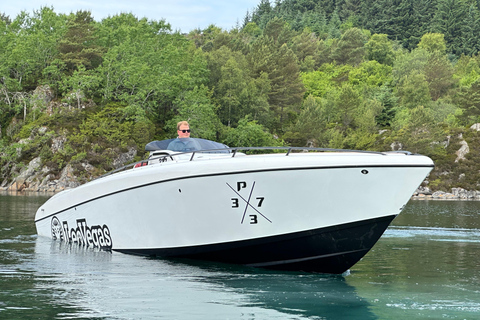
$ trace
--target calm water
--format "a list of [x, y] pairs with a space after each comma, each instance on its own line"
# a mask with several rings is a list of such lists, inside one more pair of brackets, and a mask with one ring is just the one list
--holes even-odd
[[0, 195], [0, 319], [243, 319], [247, 320], [274, 319], [478, 319], [480, 315], [480, 202], [440, 201], [411, 201], [370, 253], [344, 276], [286, 272], [275, 272], [238, 266], [197, 262], [153, 259], [84, 249], [37, 237], [33, 219], [37, 207], [47, 200], [48, 196]]

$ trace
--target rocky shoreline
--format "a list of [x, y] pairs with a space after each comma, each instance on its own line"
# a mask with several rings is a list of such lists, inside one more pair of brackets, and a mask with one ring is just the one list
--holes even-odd
[[462, 188], [452, 188], [451, 192], [440, 191], [436, 191], [432, 193], [429, 188], [421, 187], [412, 195], [412, 199], [425, 200], [480, 200], [480, 191], [474, 190], [466, 190]]
[[[58, 179], [53, 179], [47, 174], [41, 172], [39, 160], [36, 158], [31, 161], [28, 167], [24, 168], [16, 178], [7, 186], [0, 186], [0, 193], [44, 193], [53, 194], [65, 190], [74, 188], [80, 185], [70, 165], [66, 166]], [[432, 192], [428, 187], [419, 187], [412, 196], [412, 200], [480, 200], [480, 191], [474, 190], [466, 190], [462, 188], [452, 188], [451, 192], [439, 191]], [[86, 167], [87, 172], [90, 168]]]
[[55, 179], [52, 175], [48, 174], [47, 170], [41, 168], [40, 159], [36, 158], [30, 162], [28, 167], [22, 169], [19, 175], [13, 179], [13, 181], [5, 186], [0, 186], [0, 191], [17, 192], [27, 191], [40, 192], [59, 192], [68, 189], [74, 188], [80, 185], [73, 173], [72, 166], [68, 165], [63, 169], [59, 178]]
[[[5, 180], [0, 182], [0, 191], [13, 192], [41, 192], [54, 193], [74, 188], [88, 181], [97, 178], [94, 174], [94, 167], [87, 162], [80, 163], [83, 171], [86, 177], [81, 180], [76, 176], [74, 168], [71, 164], [67, 164], [58, 175], [54, 175], [48, 167], [43, 165], [40, 156], [30, 161], [28, 165], [13, 171], [17, 175], [11, 181]], [[117, 169], [132, 161], [137, 153], [137, 149], [131, 148], [127, 153], [120, 153], [118, 157], [113, 162], [114, 169]]]

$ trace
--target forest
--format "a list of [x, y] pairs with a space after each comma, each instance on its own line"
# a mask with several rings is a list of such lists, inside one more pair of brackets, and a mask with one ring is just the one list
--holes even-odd
[[[175, 124], [181, 120], [189, 120], [193, 136], [214, 140], [233, 146], [307, 146], [381, 151], [405, 150], [430, 156], [437, 166], [425, 183], [432, 190], [448, 190], [454, 186], [476, 191], [480, 178], [480, 165], [476, 160], [480, 150], [480, 134], [475, 124], [480, 123], [480, 0], [278, 0], [274, 2], [261, 0], [256, 8], [228, 31], [214, 26], [181, 34], [165, 20], [149, 20], [124, 12], [97, 22], [88, 10], [69, 14], [58, 14], [53, 7], [42, 7], [30, 13], [24, 12], [13, 18], [0, 13], [0, 186], [4, 187], [34, 158], [40, 158], [43, 170], [54, 180], [67, 165], [72, 165], [79, 180], [83, 182], [118, 166], [115, 160], [118, 154], [133, 151], [135, 161], [145, 158], [144, 145], [151, 141], [175, 137]], [[457, 154], [461, 146], [467, 153]], [[86, 173], [86, 165], [95, 169]]]

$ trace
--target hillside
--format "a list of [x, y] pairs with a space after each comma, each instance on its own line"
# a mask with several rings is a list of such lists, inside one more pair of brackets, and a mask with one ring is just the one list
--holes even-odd
[[[461, 29], [462, 39], [458, 42], [458, 34], [438, 26], [444, 11], [457, 18], [456, 24], [476, 28], [478, 23], [467, 24], [469, 18], [478, 16], [477, 1], [456, 1], [457, 6], [447, 6], [451, 1], [429, 1], [431, 10], [420, 20], [416, 1], [397, 1], [380, 15], [374, 15], [372, 10], [381, 4], [387, 8], [387, 1], [277, 1], [274, 7], [269, 1], [261, 1], [255, 11], [247, 14], [243, 25], [228, 31], [213, 26], [184, 35], [172, 32], [168, 22], [140, 19], [130, 14], [121, 14], [96, 22], [87, 10], [68, 15], [56, 14], [53, 8], [43, 7], [32, 15], [22, 15], [12, 19], [0, 14], [0, 188], [14, 190], [58, 190], [83, 183], [110, 170], [145, 157], [144, 145], [150, 141], [174, 137], [176, 121], [188, 120], [193, 128], [192, 136], [216, 140], [232, 146], [288, 145], [373, 150], [406, 150], [429, 155], [437, 166], [424, 184], [432, 191], [455, 189], [478, 190], [480, 166], [475, 159], [480, 151], [478, 124], [480, 120], [480, 63], [477, 37], [467, 38], [467, 29]], [[466, 7], [470, 16], [457, 14]]]

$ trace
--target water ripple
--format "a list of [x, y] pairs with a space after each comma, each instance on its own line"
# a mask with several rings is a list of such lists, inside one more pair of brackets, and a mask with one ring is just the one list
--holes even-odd
[[428, 238], [428, 240], [443, 241], [463, 242], [480, 243], [480, 229], [452, 228], [424, 227], [411, 227], [393, 226], [388, 228], [383, 237], [396, 238], [404, 238], [419, 237]]
[[385, 304], [389, 307], [393, 307], [398, 308], [405, 310], [424, 310], [437, 311], [439, 310], [458, 311], [475, 313], [480, 311], [480, 303], [472, 301], [468, 302], [467, 301], [447, 300], [433, 300], [429, 303], [420, 303], [416, 302], [406, 303], [399, 303]]

